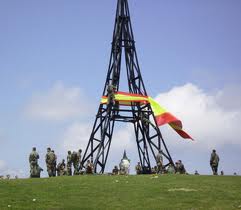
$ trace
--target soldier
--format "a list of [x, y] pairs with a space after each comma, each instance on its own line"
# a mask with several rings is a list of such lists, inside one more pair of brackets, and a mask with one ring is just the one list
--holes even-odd
[[93, 162], [92, 164], [90, 160], [87, 160], [86, 167], [85, 165], [86, 170], [86, 174], [93, 174], [93, 170], [94, 166], [93, 168]]
[[179, 162], [179, 170], [180, 174], [186, 174], [186, 171], [184, 165], [181, 160], [177, 161]]
[[64, 158], [61, 163], [58, 164], [57, 169], [57, 174], [58, 176], [62, 176], [66, 175], [66, 169], [65, 171], [66, 166]]
[[29, 156], [30, 170], [30, 177], [35, 177], [37, 173], [38, 168], [38, 164], [39, 154], [37, 152], [35, 146], [34, 148], [33, 146], [32, 151]]
[[140, 120], [143, 121], [145, 126], [147, 126], [149, 123], [152, 127], [156, 127], [155, 126], [149, 119], [148, 113], [142, 112], [141, 111]]
[[47, 153], [45, 157], [45, 160], [46, 164], [49, 177], [55, 176], [54, 175], [54, 169], [55, 169], [54, 167], [55, 157], [56, 159], [55, 155], [51, 150], [51, 148], [47, 148]]
[[113, 85], [109, 85], [107, 88], [108, 99], [107, 103], [110, 104], [114, 105], [115, 103], [115, 97], [116, 87]]
[[199, 175], [198, 171], [196, 169], [194, 175]]
[[77, 158], [78, 170], [78, 174], [82, 168], [81, 161], [81, 155], [82, 151], [80, 148], [77, 153]]
[[157, 173], [162, 173], [163, 171], [163, 159], [161, 151], [162, 153], [161, 149], [156, 156], [157, 168]]
[[67, 174], [68, 176], [72, 176], [72, 156], [71, 151], [68, 151], [67, 160]]
[[217, 171], [218, 172], [219, 157], [217, 153], [216, 154], [216, 150], [213, 150], [210, 158], [210, 165], [212, 169], [213, 173], [213, 175], [218, 175]]
[[41, 173], [43, 170], [38, 164], [37, 171], [36, 178], [40, 178], [41, 174]]
[[56, 155], [54, 150], [52, 150], [53, 156], [54, 154], [54, 159], [52, 167], [53, 171], [53, 175], [55, 178], [56, 174], [56, 172], [57, 168], [56, 170], [57, 162], [57, 155]]
[[135, 168], [137, 176], [138, 175], [142, 173], [142, 168], [140, 164], [140, 163], [139, 161]]
[[114, 166], [114, 169], [112, 171], [112, 175], [118, 175], [119, 174], [119, 170], [117, 166]]
[[78, 159], [77, 154], [74, 150], [71, 156], [72, 162], [73, 162], [74, 170], [74, 175], [78, 175], [79, 174]]

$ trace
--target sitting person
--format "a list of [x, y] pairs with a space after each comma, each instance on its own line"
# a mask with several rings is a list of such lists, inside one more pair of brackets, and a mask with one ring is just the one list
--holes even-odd
[[196, 169], [194, 175], [199, 175], [198, 171]]
[[119, 174], [119, 170], [117, 166], [116, 165], [112, 171], [112, 175], [118, 175]]
[[86, 167], [85, 165], [86, 170], [86, 174], [93, 174], [93, 168], [94, 170], [93, 162], [92, 164], [90, 160], [87, 160]]
[[62, 176], [66, 175], [66, 166], [65, 161], [63, 158], [62, 162], [57, 165], [57, 176]]
[[140, 163], [139, 161], [135, 168], [136, 172], [137, 175], [142, 174], [142, 168], [140, 164]]

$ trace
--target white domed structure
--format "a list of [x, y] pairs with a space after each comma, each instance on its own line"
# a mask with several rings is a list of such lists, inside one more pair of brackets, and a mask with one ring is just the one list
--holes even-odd
[[121, 161], [119, 165], [120, 169], [120, 174], [124, 175], [128, 175], [129, 174], [130, 164], [130, 160], [127, 158], [126, 151], [124, 151], [123, 158], [122, 157]]

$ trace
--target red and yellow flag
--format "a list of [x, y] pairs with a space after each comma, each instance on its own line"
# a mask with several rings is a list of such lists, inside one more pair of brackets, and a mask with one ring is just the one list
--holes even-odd
[[[165, 124], [169, 124], [180, 136], [186, 139], [191, 139], [193, 140], [191, 136], [185, 132], [182, 128], [182, 122], [164, 108], [159, 105], [154, 99], [148, 96], [144, 96], [139, 94], [134, 94], [123, 92], [117, 92], [114, 99], [116, 102], [117, 100], [120, 105], [123, 105], [130, 106], [131, 104], [136, 102], [144, 105], [149, 103], [154, 113], [155, 118], [158, 125], [159, 126], [161, 126]], [[101, 102], [102, 104], [106, 104], [108, 100], [108, 96], [102, 96]]]

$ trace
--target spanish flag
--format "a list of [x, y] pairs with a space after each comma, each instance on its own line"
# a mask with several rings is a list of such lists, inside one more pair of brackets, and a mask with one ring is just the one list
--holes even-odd
[[[157, 102], [152, 98], [148, 96], [144, 96], [139, 94], [135, 94], [123, 92], [116, 92], [114, 95], [114, 100], [119, 102], [118, 103], [121, 105], [129, 106], [133, 103], [148, 104], [150, 104], [156, 120], [158, 126], [161, 126], [165, 124], [169, 124], [180, 136], [186, 139], [190, 139], [193, 140], [193, 138], [182, 129], [182, 122], [164, 108]], [[102, 104], [106, 104], [108, 100], [108, 96], [102, 96], [101, 102]]]

